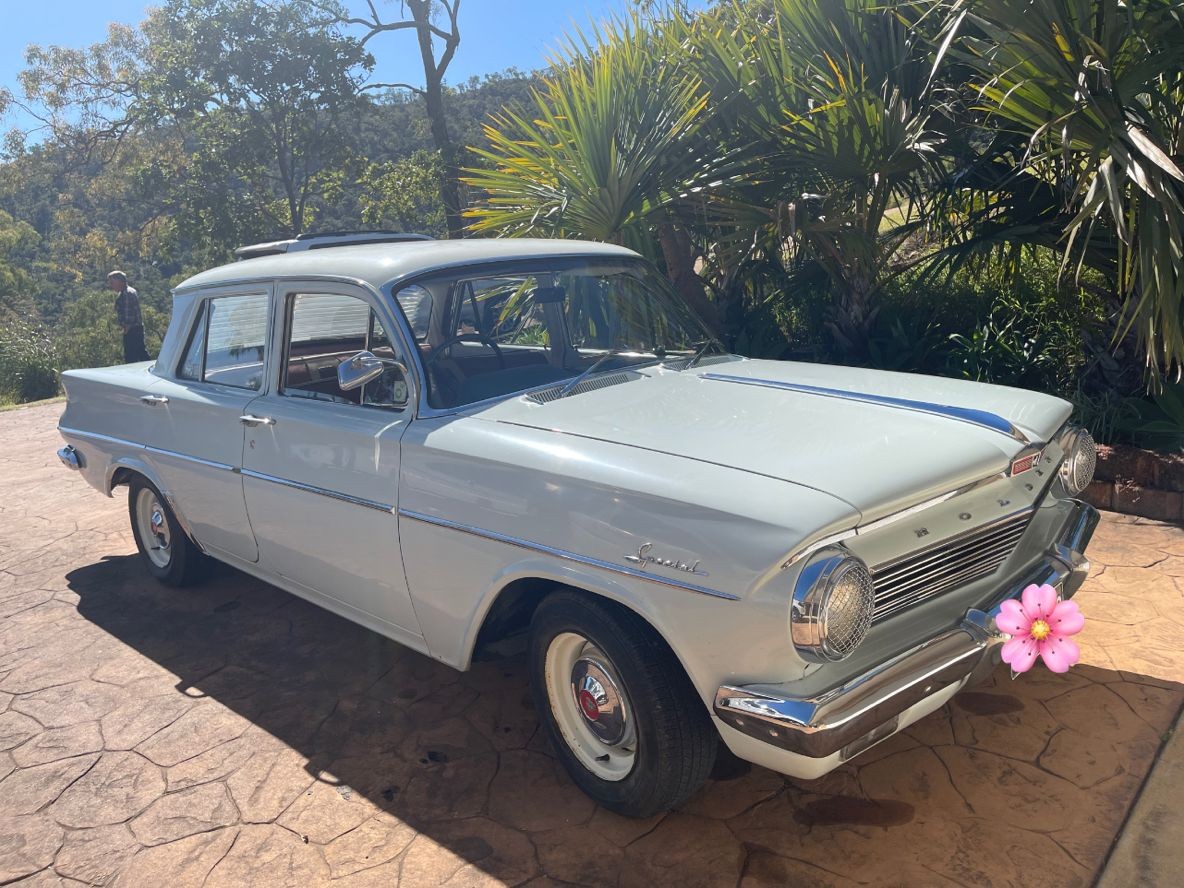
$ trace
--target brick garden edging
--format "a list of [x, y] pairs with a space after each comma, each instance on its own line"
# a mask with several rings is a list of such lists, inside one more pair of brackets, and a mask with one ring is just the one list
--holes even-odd
[[1098, 508], [1160, 520], [1184, 522], [1184, 455], [1167, 455], [1128, 446], [1099, 446], [1097, 467], [1094, 480], [1081, 497]]

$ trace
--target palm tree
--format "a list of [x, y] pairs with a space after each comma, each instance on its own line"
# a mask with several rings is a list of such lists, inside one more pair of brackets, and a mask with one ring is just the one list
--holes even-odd
[[824, 272], [833, 300], [829, 326], [840, 350], [853, 360], [864, 359], [881, 286], [902, 269], [898, 249], [922, 224], [928, 184], [936, 177], [942, 135], [934, 128], [933, 73], [944, 53], [944, 44], [927, 38], [950, 29], [939, 4], [922, 0], [886, 4], [881, 0], [772, 0], [766, 15], [752, 14], [738, 5], [719, 14], [740, 22], [736, 29], [702, 27], [701, 73], [717, 104], [716, 121], [755, 163], [715, 191], [718, 200], [759, 233], [749, 242], [762, 244], [765, 252], [780, 250], [787, 265], [804, 277]]
[[463, 181], [485, 195], [467, 213], [472, 231], [524, 236], [580, 237], [619, 243], [654, 256], [656, 240], [670, 274], [684, 299], [714, 327], [719, 321], [693, 269], [694, 256], [677, 220], [676, 207], [695, 189], [705, 186], [717, 163], [705, 154], [700, 132], [707, 117], [708, 96], [700, 79], [667, 58], [658, 38], [636, 17], [611, 22], [589, 37], [577, 35], [543, 79], [529, 109], [507, 109], [484, 128], [490, 147], [474, 150], [491, 168], [469, 168]]
[[962, 236], [954, 248], [959, 255], [1015, 244], [1035, 244], [1060, 248], [1069, 271], [1091, 266], [1112, 281], [1117, 298], [1115, 340], [1132, 333], [1138, 338], [1149, 383], [1155, 388], [1166, 371], [1180, 372], [1184, 362], [1184, 56], [1184, 2], [1180, 0], [990, 0], [953, 0], [954, 14], [965, 16], [954, 54], [969, 80], [969, 115], [977, 115], [978, 137], [965, 142], [966, 154], [948, 182], [949, 206], [959, 208]]

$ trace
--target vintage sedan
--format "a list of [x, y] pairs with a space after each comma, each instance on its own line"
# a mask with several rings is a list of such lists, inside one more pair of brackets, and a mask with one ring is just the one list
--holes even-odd
[[1047, 583], [1068, 599], [1089, 572], [1084, 553], [1098, 514], [1075, 498], [1091, 479], [1095, 456], [1089, 435], [1067, 424], [1071, 405], [1051, 396], [965, 381], [835, 366], [750, 360], [727, 353], [676, 298], [660, 273], [628, 249], [595, 243], [516, 239], [441, 242], [381, 233], [300, 238], [243, 249], [241, 261], [199, 274], [177, 287], [171, 324], [156, 362], [66, 373], [61, 459], [105, 495], [126, 486], [131, 524], [146, 570], [166, 585], [194, 583], [213, 557], [463, 671], [487, 644], [524, 634], [539, 721], [575, 783], [611, 810], [642, 817], [677, 805], [705, 781], [720, 750], [799, 778], [817, 778], [933, 711], [999, 663], [998, 608], [1031, 583]]

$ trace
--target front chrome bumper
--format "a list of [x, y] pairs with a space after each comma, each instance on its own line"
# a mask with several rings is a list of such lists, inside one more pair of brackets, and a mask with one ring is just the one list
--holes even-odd
[[1076, 500], [1067, 521], [1040, 561], [981, 609], [970, 609], [957, 626], [827, 691], [806, 698], [768, 694], [768, 688], [720, 687], [713, 706], [719, 719], [742, 733], [788, 751], [813, 758], [824, 758], [838, 752], [844, 761], [897, 731], [902, 714], [927, 698], [957, 683], [972, 684], [987, 677], [999, 661], [998, 648], [1005, 639], [993, 622], [1003, 600], [1019, 597], [1026, 585], [1046, 583], [1060, 589], [1065, 598], [1072, 597], [1087, 577], [1090, 565], [1083, 552], [1100, 518], [1096, 510]]

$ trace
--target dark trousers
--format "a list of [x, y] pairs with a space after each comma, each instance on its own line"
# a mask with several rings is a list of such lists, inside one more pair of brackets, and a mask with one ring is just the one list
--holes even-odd
[[150, 360], [145, 346], [143, 326], [136, 325], [128, 328], [123, 335], [123, 341], [124, 363], [132, 363]]

